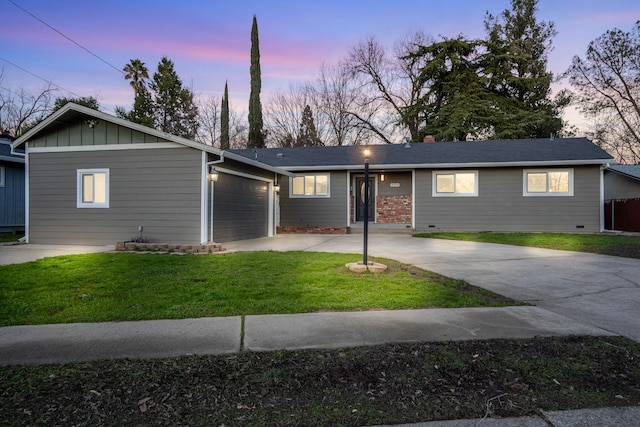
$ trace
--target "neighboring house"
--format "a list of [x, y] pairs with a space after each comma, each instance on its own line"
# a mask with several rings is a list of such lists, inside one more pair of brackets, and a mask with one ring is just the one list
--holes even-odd
[[[364, 150], [369, 149], [371, 202], [369, 216], [374, 227], [400, 228], [418, 232], [439, 230], [597, 232], [603, 229], [603, 167], [614, 159], [585, 138], [401, 144], [358, 146], [221, 150], [73, 104], [67, 104], [14, 142], [13, 148], [26, 150], [26, 232], [29, 243], [108, 244], [141, 237], [151, 242], [197, 244], [263, 237], [288, 232], [347, 233], [363, 224]], [[216, 168], [217, 182], [209, 178], [210, 168]]]
[[605, 229], [610, 230], [640, 232], [640, 165], [611, 165], [604, 170], [604, 199]]
[[388, 144], [384, 145], [261, 149], [257, 150], [231, 150], [236, 153], [297, 174], [280, 182], [279, 203], [279, 232], [315, 232], [344, 233], [361, 224], [364, 216], [364, 150], [369, 149], [371, 202], [368, 218], [378, 227], [401, 227], [419, 232], [441, 230], [481, 231], [578, 232], [600, 232], [603, 228], [603, 166], [613, 160], [611, 156], [585, 138], [502, 140], [466, 142]]
[[[27, 169], [26, 230], [28, 243], [87, 244], [113, 244], [141, 237], [150, 242], [185, 244], [202, 244], [211, 241], [219, 242], [268, 236], [274, 233], [274, 193], [273, 184], [284, 171], [232, 153], [224, 153], [215, 148], [146, 127], [70, 102], [14, 142], [14, 148], [25, 148]], [[209, 178], [210, 168], [215, 168], [218, 176], [215, 182]]]
[[12, 149], [12, 139], [7, 135], [0, 135], [0, 232], [23, 232], [25, 228], [25, 156], [23, 151]]

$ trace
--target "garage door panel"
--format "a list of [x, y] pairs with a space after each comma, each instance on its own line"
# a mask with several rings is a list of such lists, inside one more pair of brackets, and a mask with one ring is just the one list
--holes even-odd
[[268, 232], [269, 187], [268, 183], [228, 174], [221, 173], [215, 185], [214, 196], [214, 241], [221, 242], [266, 237]]

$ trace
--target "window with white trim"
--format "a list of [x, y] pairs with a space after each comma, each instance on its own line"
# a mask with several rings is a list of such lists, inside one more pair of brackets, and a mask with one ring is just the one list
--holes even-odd
[[573, 169], [538, 169], [534, 170], [523, 170], [523, 196], [573, 196]]
[[432, 171], [432, 178], [433, 183], [432, 196], [434, 197], [478, 197], [478, 171]]
[[5, 168], [4, 166], [0, 166], [0, 188], [3, 187], [5, 187]]
[[77, 172], [77, 208], [109, 208], [109, 169], [79, 169]]
[[329, 197], [330, 195], [329, 189], [330, 179], [329, 174], [307, 174], [305, 175], [300, 175], [290, 178], [290, 197]]

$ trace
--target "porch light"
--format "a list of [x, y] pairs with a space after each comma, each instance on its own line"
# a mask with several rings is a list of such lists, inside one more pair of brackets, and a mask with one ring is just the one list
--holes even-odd
[[386, 174], [380, 174], [380, 181], [383, 182], [384, 182], [386, 178], [385, 175]]
[[277, 193], [279, 193], [280, 189], [280, 185], [277, 183], [275, 183], [273, 187], [274, 191]]
[[211, 181], [216, 182], [218, 179], [219, 175], [218, 173], [213, 166], [210, 166], [209, 171], [209, 178]]

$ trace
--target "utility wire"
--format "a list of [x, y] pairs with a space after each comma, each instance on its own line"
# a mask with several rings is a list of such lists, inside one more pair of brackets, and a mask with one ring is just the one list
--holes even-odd
[[0, 57], [0, 61], [1, 60], [39, 79], [50, 85], [69, 93], [77, 97], [77, 98], [81, 98], [81, 96], [63, 87], [56, 84], [51, 81], [44, 78], [18, 65], [4, 58]]
[[124, 72], [107, 61], [83, 46], [46, 22], [29, 11], [19, 5], [12, 0], [7, 0], [21, 10], [46, 26], [57, 33], [96, 58], [110, 67], [122, 74], [124, 74]]

